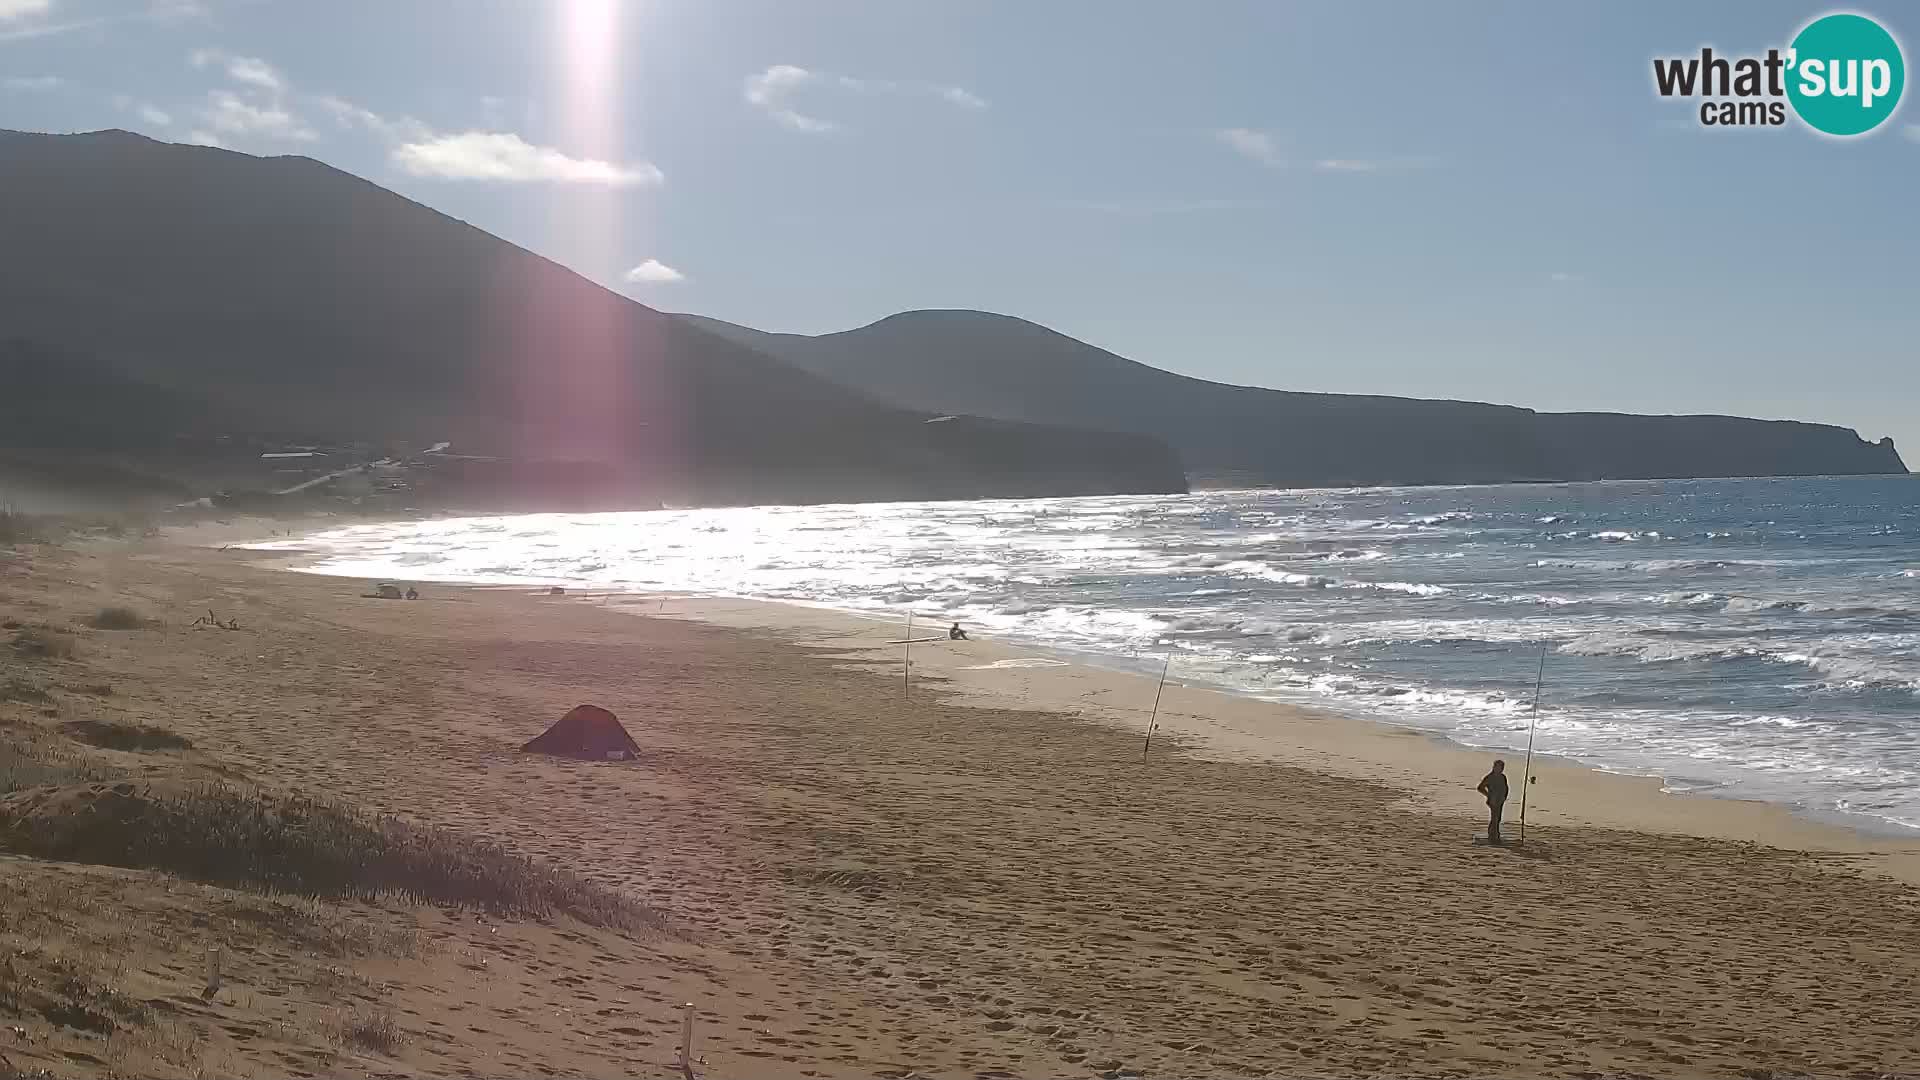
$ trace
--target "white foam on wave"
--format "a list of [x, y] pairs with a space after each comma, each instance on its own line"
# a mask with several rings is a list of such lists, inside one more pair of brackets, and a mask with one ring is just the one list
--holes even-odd
[[1428, 583], [1389, 581], [1372, 581], [1314, 574], [1306, 574], [1274, 568], [1270, 564], [1255, 560], [1241, 560], [1217, 567], [1220, 572], [1308, 588], [1387, 591], [1425, 597], [1436, 597], [1451, 592], [1447, 587]]
[[[1650, 664], [1752, 660], [1809, 668], [1830, 688], [1863, 689], [1875, 688], [1920, 690], [1920, 667], [1897, 659], [1860, 655], [1841, 651], [1811, 652], [1770, 647], [1768, 643], [1752, 641], [1702, 641], [1647, 634], [1639, 631], [1602, 631], [1583, 635], [1562, 643], [1555, 651], [1570, 655], [1598, 657], [1619, 656]], [[1851, 639], [1829, 639], [1829, 649], [1845, 650]]]
[[1655, 603], [1699, 609], [1718, 608], [1727, 603], [1730, 598], [1723, 594], [1700, 591], [1691, 592], [1677, 591], [1648, 598]]

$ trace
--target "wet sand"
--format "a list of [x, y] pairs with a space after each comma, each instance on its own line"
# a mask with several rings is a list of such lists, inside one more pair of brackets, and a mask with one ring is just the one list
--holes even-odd
[[[125, 693], [111, 708], [175, 728], [224, 765], [262, 783], [343, 794], [368, 806], [478, 832], [625, 889], [668, 912], [687, 945], [618, 962], [544, 974], [521, 957], [515, 992], [553, 1003], [537, 1024], [475, 1008], [476, 1038], [521, 1050], [515, 1066], [554, 1065], [604, 1075], [577, 1051], [627, 1037], [658, 1062], [663, 1030], [620, 1036], [585, 1003], [630, 998], [642, 974], [665, 976], [701, 1010], [708, 1076], [1722, 1076], [1758, 1068], [1823, 1076], [1889, 1073], [1920, 1062], [1920, 926], [1911, 848], [1796, 819], [1775, 807], [1658, 794], [1657, 784], [1547, 761], [1530, 799], [1527, 847], [1495, 850], [1471, 842], [1483, 819], [1471, 789], [1488, 757], [1390, 729], [1173, 685], [1162, 705], [1162, 733], [1144, 764], [1139, 731], [1152, 679], [1034, 662], [1051, 658], [985, 641], [919, 647], [912, 692], [901, 685], [899, 625], [772, 605], [568, 596], [432, 586], [420, 602], [361, 600], [364, 583], [260, 569], [252, 552], [195, 550], [175, 543], [96, 551], [43, 578], [39, 599], [54, 614], [128, 601], [166, 619], [164, 628], [87, 642]], [[578, 763], [521, 756], [516, 747], [583, 701], [616, 710], [644, 751], [638, 764]], [[241, 619], [240, 632], [193, 631], [187, 624], [207, 606]], [[457, 1058], [412, 1050], [402, 1066], [421, 1072], [456, 1072]], [[445, 992], [392, 974], [437, 1010]]]

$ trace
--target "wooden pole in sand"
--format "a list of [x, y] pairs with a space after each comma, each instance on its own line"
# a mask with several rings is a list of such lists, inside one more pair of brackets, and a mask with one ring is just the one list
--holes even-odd
[[1532, 708], [1526, 757], [1523, 769], [1522, 794], [1519, 825], [1520, 843], [1524, 845], [1525, 835], [1527, 798], [1531, 780], [1530, 773], [1538, 715], [1548, 644], [1543, 642], [1536, 680], [1536, 688]]
[[1143, 747], [1142, 762], [1146, 763], [1152, 736], [1157, 725], [1157, 713], [1170, 667], [1173, 654], [1170, 649], [1163, 667], [1163, 673], [1158, 686], [1150, 718], [1150, 723]]

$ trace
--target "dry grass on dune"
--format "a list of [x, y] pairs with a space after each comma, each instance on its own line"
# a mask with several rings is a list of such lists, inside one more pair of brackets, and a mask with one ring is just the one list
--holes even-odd
[[162, 871], [210, 884], [327, 899], [374, 900], [389, 896], [478, 909], [504, 916], [543, 918], [564, 914], [590, 925], [634, 932], [660, 929], [665, 924], [657, 912], [557, 867], [534, 861], [455, 832], [365, 814], [345, 804], [318, 798], [244, 790], [217, 783], [186, 784], [122, 780], [17, 792], [0, 800], [0, 845], [42, 858]]
[[68, 660], [74, 658], [78, 651], [74, 635], [56, 628], [41, 626], [22, 626], [15, 630], [11, 644], [15, 653], [25, 658], [51, 661]]

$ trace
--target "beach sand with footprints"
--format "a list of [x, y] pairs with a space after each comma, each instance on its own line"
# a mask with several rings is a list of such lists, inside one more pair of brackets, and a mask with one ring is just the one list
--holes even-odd
[[[1471, 842], [1484, 820], [1471, 788], [1490, 756], [1381, 727], [1170, 684], [1147, 760], [1141, 738], [1155, 680], [1076, 666], [991, 641], [921, 643], [911, 688], [902, 684], [902, 625], [774, 605], [433, 587], [418, 602], [363, 599], [367, 583], [288, 573], [249, 551], [200, 548], [176, 539], [15, 553], [0, 577], [0, 600], [15, 619], [69, 627], [106, 604], [128, 605], [160, 621], [143, 630], [78, 632], [78, 653], [22, 671], [48, 686], [47, 702], [0, 703], [8, 727], [48, 738], [77, 718], [162, 726], [191, 741], [191, 752], [81, 751], [153, 780], [195, 775], [316, 794], [482, 836], [640, 899], [666, 919], [657, 934], [509, 920], [388, 901], [340, 915], [410, 942], [333, 965], [397, 1026], [391, 1049], [324, 1058], [325, 1004], [298, 990], [301, 951], [240, 917], [193, 921], [193, 905], [244, 905], [223, 892], [134, 871], [8, 858], [0, 875], [92, 912], [63, 922], [14, 903], [13, 916], [123, 948], [119, 978], [161, 1001], [190, 991], [208, 925], [231, 928], [229, 990], [177, 1015], [222, 1072], [671, 1074], [683, 1003], [697, 1010], [698, 1074], [706, 1077], [1531, 1076], [1881, 1075], [1920, 1065], [1920, 907], [1913, 847], [1796, 819], [1776, 807], [1660, 795], [1657, 784], [1541, 760], [1523, 849], [1494, 850]], [[614, 710], [642, 750], [638, 762], [576, 762], [520, 754], [519, 747], [582, 702]], [[81, 1076], [106, 1057], [38, 1018], [0, 1039], [9, 1060]], [[131, 919], [181, 922], [173, 938], [104, 932]], [[238, 629], [192, 626], [209, 609]], [[110, 696], [61, 688], [110, 683]]]

